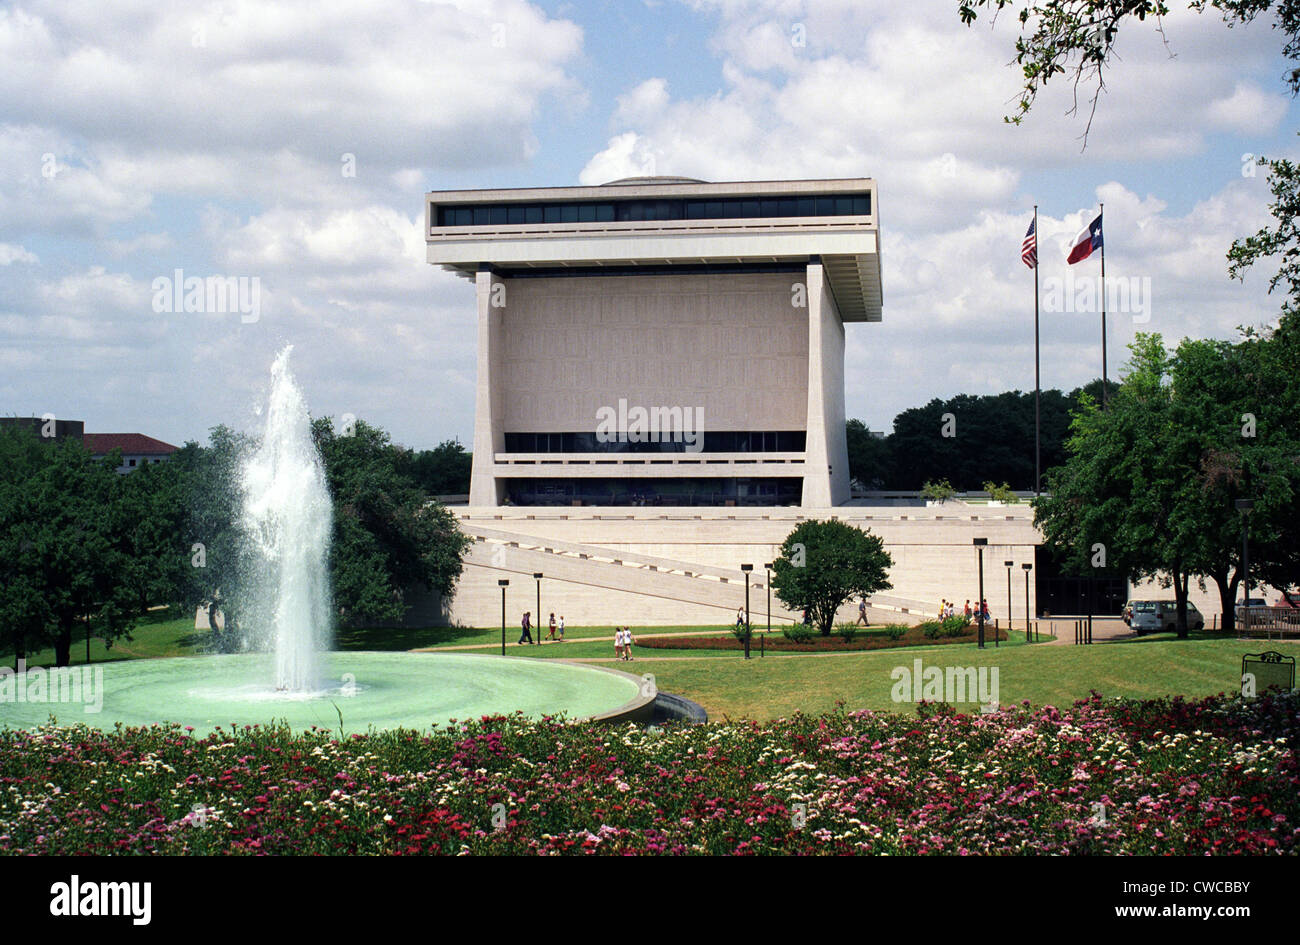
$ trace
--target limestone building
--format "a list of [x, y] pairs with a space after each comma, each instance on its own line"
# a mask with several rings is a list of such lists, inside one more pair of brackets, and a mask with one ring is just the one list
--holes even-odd
[[[972, 537], [988, 538], [988, 563], [1033, 561], [1038, 538], [1028, 508], [931, 508], [851, 500], [845, 435], [844, 385], [846, 330], [870, 332], [882, 308], [877, 186], [871, 179], [711, 183], [681, 178], [644, 178], [600, 186], [432, 192], [425, 199], [427, 261], [473, 280], [477, 309], [477, 386], [472, 480], [468, 504], [454, 509], [464, 530], [475, 539], [453, 601], [425, 601], [408, 620], [490, 626], [501, 621], [503, 587], [510, 624], [531, 609], [541, 625], [553, 610], [571, 626], [728, 624], [748, 593], [756, 622], [767, 620], [766, 564], [799, 521], [834, 517], [881, 535], [895, 560], [892, 592], [873, 598], [873, 619], [915, 620], [932, 613], [940, 597], [975, 597], [978, 577]], [[800, 618], [770, 597], [774, 626]]]
[[427, 260], [476, 282], [478, 323], [478, 377], [470, 506], [837, 506], [850, 499], [843, 390], [846, 324], [881, 321], [881, 289], [876, 187], [871, 179], [709, 183], [681, 178], [643, 178], [603, 186], [434, 192], [427, 195]]

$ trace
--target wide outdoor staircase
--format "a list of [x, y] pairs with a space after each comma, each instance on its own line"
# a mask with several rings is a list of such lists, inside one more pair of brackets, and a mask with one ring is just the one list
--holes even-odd
[[[629, 552], [616, 551], [606, 547], [539, 537], [477, 524], [471, 520], [461, 520], [461, 529], [475, 541], [465, 559], [466, 563], [530, 577], [542, 571], [548, 579], [701, 605], [734, 614], [745, 602], [745, 575], [742, 571]], [[876, 595], [870, 598], [871, 608], [904, 616], [923, 617], [931, 605], [890, 595]], [[766, 595], [765, 572], [755, 570], [749, 578], [751, 612], [757, 612]], [[773, 620], [793, 622], [789, 615], [773, 613]]]

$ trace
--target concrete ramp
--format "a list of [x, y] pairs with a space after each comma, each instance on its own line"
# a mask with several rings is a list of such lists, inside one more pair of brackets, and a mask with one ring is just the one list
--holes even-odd
[[[549, 539], [462, 521], [461, 528], [475, 540], [465, 563], [530, 578], [535, 572], [543, 572], [547, 579], [708, 607], [732, 616], [745, 602], [745, 573], [740, 571], [656, 556], [620, 551], [597, 545]], [[911, 620], [924, 619], [929, 604], [887, 595], [876, 595], [868, 600], [872, 610]], [[751, 615], [766, 609], [766, 573], [755, 569], [749, 577]], [[773, 599], [773, 620], [792, 624], [798, 618]], [[855, 620], [858, 614], [855, 601], [841, 609], [841, 620]]]

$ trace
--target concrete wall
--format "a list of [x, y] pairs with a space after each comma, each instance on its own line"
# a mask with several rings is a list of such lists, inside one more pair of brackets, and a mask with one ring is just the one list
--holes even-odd
[[770, 273], [506, 279], [505, 345], [495, 366], [502, 384], [504, 429], [513, 432], [595, 431], [601, 407], [616, 407], [622, 398], [630, 405], [702, 408], [705, 430], [801, 430], [806, 419], [808, 338], [802, 310], [791, 306], [791, 285], [800, 280], [797, 274]]
[[845, 333], [822, 266], [818, 263], [807, 266], [808, 312], [808, 387], [806, 413], [807, 441], [802, 505], [806, 508], [823, 508], [844, 504], [850, 497], [844, 399], [844, 367]]
[[[984, 536], [991, 542], [985, 550], [985, 591], [993, 616], [1007, 619], [1005, 560], [1016, 560], [1011, 609], [1018, 626], [1023, 619], [1024, 578], [1018, 564], [1033, 560], [1033, 545], [1040, 540], [1027, 507], [990, 508], [948, 505], [931, 509], [844, 507], [829, 509], [637, 509], [613, 508], [545, 509], [467, 507], [454, 510], [468, 527], [475, 524], [552, 545], [574, 542], [736, 572], [742, 562], [756, 565], [751, 580], [751, 614], [765, 614], [766, 602], [762, 564], [774, 557], [781, 542], [803, 519], [835, 517], [881, 536], [896, 563], [890, 574], [894, 587], [881, 598], [914, 602], [927, 618], [937, 612], [940, 597], [962, 602], [978, 595], [977, 557], [971, 538]], [[569, 625], [617, 625], [728, 624], [744, 598], [743, 580], [710, 584], [716, 606], [670, 599], [671, 579], [625, 566], [615, 580], [565, 564], [566, 579], [545, 578], [542, 585], [542, 614], [564, 614]], [[516, 627], [522, 610], [536, 610], [534, 571], [547, 571], [533, 552], [478, 543], [446, 613], [451, 623], [488, 627], [500, 624], [501, 594], [496, 579], [508, 577], [507, 623]], [[794, 619], [773, 599], [775, 621]], [[849, 604], [840, 618], [854, 620], [857, 606]], [[915, 622], [917, 616], [898, 615], [901, 622]]]

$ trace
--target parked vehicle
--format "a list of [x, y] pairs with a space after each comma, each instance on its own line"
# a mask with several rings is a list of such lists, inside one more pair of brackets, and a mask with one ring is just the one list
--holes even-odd
[[[1174, 632], [1177, 628], [1177, 619], [1176, 602], [1172, 600], [1160, 600], [1156, 601], [1132, 601], [1133, 613], [1130, 625], [1139, 636], [1156, 632]], [[1192, 602], [1187, 601], [1187, 625], [1190, 630], [1203, 630], [1205, 625], [1204, 617]]]
[[1248, 599], [1237, 600], [1235, 604], [1235, 616], [1244, 626], [1250, 622], [1266, 622], [1270, 615], [1270, 610], [1264, 597], [1252, 597]]

